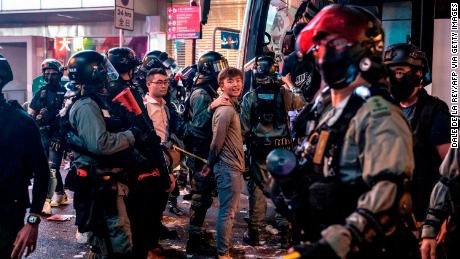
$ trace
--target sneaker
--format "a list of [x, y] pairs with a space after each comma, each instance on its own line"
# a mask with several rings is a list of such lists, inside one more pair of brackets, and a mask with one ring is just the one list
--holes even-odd
[[186, 245], [186, 251], [187, 255], [193, 255], [212, 256], [216, 256], [217, 252], [217, 251], [216, 247], [212, 246], [211, 244], [207, 243], [202, 239], [201, 235], [192, 234], [190, 235]]
[[177, 231], [174, 229], [170, 229], [164, 225], [162, 224], [161, 223], [160, 232], [160, 240], [169, 239], [179, 239], [179, 237]]
[[49, 215], [53, 214], [52, 213], [51, 204], [50, 205], [51, 201], [50, 199], [46, 199], [42, 210], [42, 214]]
[[80, 233], [77, 229], [77, 231], [75, 236], [77, 243], [82, 244], [86, 244], [88, 242], [89, 232]]
[[252, 230], [253, 231], [248, 231], [244, 232], [243, 237], [243, 242], [247, 244], [247, 245], [254, 246], [259, 246], [260, 244], [259, 235], [258, 231]]
[[68, 197], [67, 196], [65, 192], [63, 193], [65, 194], [61, 194], [55, 193], [53, 196], [53, 198], [51, 202], [51, 206], [53, 207], [57, 207], [61, 205], [68, 205], [69, 203]]

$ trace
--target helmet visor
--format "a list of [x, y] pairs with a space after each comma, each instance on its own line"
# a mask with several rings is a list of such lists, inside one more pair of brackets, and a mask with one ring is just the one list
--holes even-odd
[[215, 72], [218, 73], [228, 67], [228, 61], [225, 59], [220, 59], [222, 60], [218, 60], [214, 62], [213, 61], [213, 65], [212, 63]]
[[114, 81], [118, 79], [119, 78], [119, 74], [118, 73], [112, 64], [106, 56], [104, 56], [103, 66], [107, 73], [107, 76], [110, 81]]
[[166, 59], [166, 60], [162, 62], [163, 66], [167, 68], [168, 69], [174, 69], [176, 66], [175, 60], [171, 58], [170, 58]]

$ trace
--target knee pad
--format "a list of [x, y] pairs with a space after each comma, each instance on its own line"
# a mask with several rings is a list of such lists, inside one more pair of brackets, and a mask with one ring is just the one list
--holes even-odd
[[57, 170], [54, 168], [50, 168], [50, 178], [56, 178]]

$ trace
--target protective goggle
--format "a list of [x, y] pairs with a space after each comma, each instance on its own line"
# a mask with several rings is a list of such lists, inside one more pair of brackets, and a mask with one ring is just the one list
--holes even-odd
[[226, 59], [223, 59], [216, 61], [212, 63], [213, 68], [216, 73], [221, 71], [228, 67], [229, 67], [228, 62]]
[[333, 49], [336, 52], [341, 52], [347, 49], [348, 48], [353, 46], [353, 43], [351, 43], [344, 38], [340, 37], [331, 39], [328, 40], [327, 37], [317, 41], [316, 44], [307, 52], [312, 52], [313, 54], [317, 53], [320, 49], [321, 46], [324, 46], [329, 49]]
[[118, 79], [119, 78], [119, 74], [114, 67], [108, 58], [104, 55], [103, 54], [104, 58], [102, 65], [107, 74], [107, 76], [110, 81], [114, 81]]

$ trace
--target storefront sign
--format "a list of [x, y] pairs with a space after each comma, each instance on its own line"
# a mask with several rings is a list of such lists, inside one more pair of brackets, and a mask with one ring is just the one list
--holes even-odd
[[179, 39], [195, 39], [200, 38], [201, 31], [200, 20], [200, 6], [175, 6], [167, 9], [168, 15], [168, 40]]
[[221, 48], [224, 49], [233, 49], [238, 50], [239, 48], [239, 35], [238, 33], [223, 31], [221, 33]]
[[133, 31], [134, 29], [134, 8], [133, 4], [134, 0], [116, 0], [115, 5], [114, 16], [114, 20], [115, 28]]

